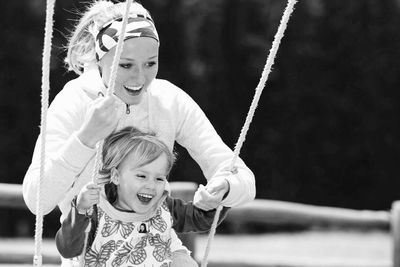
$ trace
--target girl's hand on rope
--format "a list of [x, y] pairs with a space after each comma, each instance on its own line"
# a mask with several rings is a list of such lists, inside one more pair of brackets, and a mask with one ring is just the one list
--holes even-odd
[[78, 137], [82, 143], [89, 147], [94, 148], [97, 142], [107, 137], [116, 127], [122, 112], [119, 112], [119, 103], [117, 97], [114, 95], [104, 97], [100, 96], [94, 100], [89, 108], [83, 124], [78, 132]]
[[198, 189], [195, 194], [193, 202], [195, 206], [201, 209], [206, 211], [211, 210], [216, 208], [220, 205], [223, 198], [229, 191], [229, 182], [224, 178], [214, 178], [208, 182], [206, 186], [200, 185]]
[[93, 205], [98, 204], [99, 200], [100, 192], [100, 186], [97, 185], [92, 182], [90, 182], [84, 186], [81, 190], [77, 198], [76, 205], [77, 209], [80, 210], [86, 211], [90, 209]]

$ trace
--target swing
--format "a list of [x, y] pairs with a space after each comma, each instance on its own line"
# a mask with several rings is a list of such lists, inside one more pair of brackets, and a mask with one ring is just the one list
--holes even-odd
[[[45, 150], [46, 132], [46, 119], [49, 102], [49, 81], [50, 65], [51, 43], [53, 29], [52, 25], [54, 12], [55, 0], [46, 0], [46, 14], [44, 44], [42, 63], [41, 110], [41, 122], [40, 133], [41, 137], [40, 158], [40, 171], [39, 184], [37, 192], [35, 232], [35, 245], [33, 261], [34, 266], [42, 267], [42, 259], [41, 250], [43, 227], [42, 198], [40, 190], [44, 175]], [[241, 130], [239, 137], [234, 149], [234, 154], [230, 166], [230, 171], [235, 174], [235, 163], [238, 157], [245, 138], [259, 101], [260, 97], [272, 68], [280, 43], [297, 0], [288, 0], [288, 2], [281, 20], [271, 48], [259, 82], [255, 90], [255, 94], [248, 112], [244, 125]], [[116, 52], [112, 64], [109, 85], [107, 89], [107, 96], [113, 93], [116, 79], [118, 62], [122, 52], [123, 40], [130, 7], [133, 0], [126, 0], [126, 7], [121, 30], [121, 34], [116, 47]], [[219, 206], [216, 211], [212, 225], [210, 230], [204, 255], [201, 263], [201, 267], [207, 267], [207, 263], [208, 257], [215, 234], [222, 206]], [[95, 158], [95, 162], [92, 175], [92, 181], [96, 183], [96, 173], [100, 164], [101, 147], [103, 142], [101, 141], [96, 146], [97, 150]]]
[[[234, 165], [239, 155], [242, 146], [245, 140], [246, 135], [253, 117], [260, 98], [262, 92], [264, 88], [269, 75], [280, 44], [281, 40], [282, 39], [290, 17], [294, 9], [294, 6], [297, 0], [289, 0], [286, 7], [276, 34], [265, 65], [259, 82], [256, 88], [254, 96], [245, 121], [244, 125], [241, 130], [239, 137], [234, 149], [234, 155], [231, 162], [230, 169], [233, 174], [235, 170]], [[212, 242], [215, 235], [216, 228], [220, 213], [222, 209], [222, 206], [219, 206], [216, 211], [216, 212], [208, 238], [204, 256], [201, 263], [201, 267], [207, 267], [207, 261]]]

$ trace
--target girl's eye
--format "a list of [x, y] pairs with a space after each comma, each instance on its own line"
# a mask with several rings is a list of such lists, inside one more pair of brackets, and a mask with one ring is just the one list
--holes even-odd
[[156, 180], [161, 182], [165, 181], [165, 178], [163, 177], [159, 177], [157, 178], [156, 179]]
[[142, 179], [146, 178], [146, 176], [141, 174], [140, 174], [135, 175], [139, 178], [143, 178]]
[[121, 64], [123, 63], [119, 64], [119, 66], [125, 69], [127, 69], [131, 68], [132, 64], [129, 63], [125, 64]]

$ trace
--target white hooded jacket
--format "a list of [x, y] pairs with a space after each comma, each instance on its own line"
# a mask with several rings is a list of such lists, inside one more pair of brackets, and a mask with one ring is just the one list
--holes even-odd
[[[193, 99], [182, 90], [166, 80], [154, 79], [148, 88], [140, 104], [127, 107], [121, 100], [120, 112], [123, 113], [117, 127], [133, 126], [143, 131], [153, 131], [172, 151], [175, 141], [185, 148], [191, 156], [199, 165], [208, 181], [216, 177], [226, 176], [231, 187], [228, 196], [223, 200], [222, 205], [230, 207], [239, 205], [255, 199], [255, 179], [253, 174], [239, 157], [236, 163], [238, 173], [232, 174], [228, 169], [234, 153], [221, 139], [203, 112]], [[49, 214], [58, 204], [62, 213], [61, 222], [70, 209], [70, 203], [74, 196], [78, 194], [81, 188], [92, 179], [94, 161], [96, 150], [82, 144], [76, 135], [84, 121], [89, 106], [101, 91], [104, 95], [106, 90], [104, 86], [97, 67], [93, 66], [85, 70], [81, 76], [67, 83], [50, 105], [47, 117], [45, 174], [41, 189], [43, 214]], [[36, 144], [31, 164], [25, 176], [23, 183], [23, 194], [25, 202], [32, 212], [36, 214], [36, 193], [39, 182], [40, 158], [40, 136]]]

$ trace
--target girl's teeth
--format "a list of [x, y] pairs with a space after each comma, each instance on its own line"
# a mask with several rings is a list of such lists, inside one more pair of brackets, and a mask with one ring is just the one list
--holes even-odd
[[138, 194], [139, 201], [140, 200], [144, 202], [148, 202], [152, 200], [153, 196], [148, 194]]
[[152, 198], [153, 196], [149, 194], [138, 194], [143, 197]]

